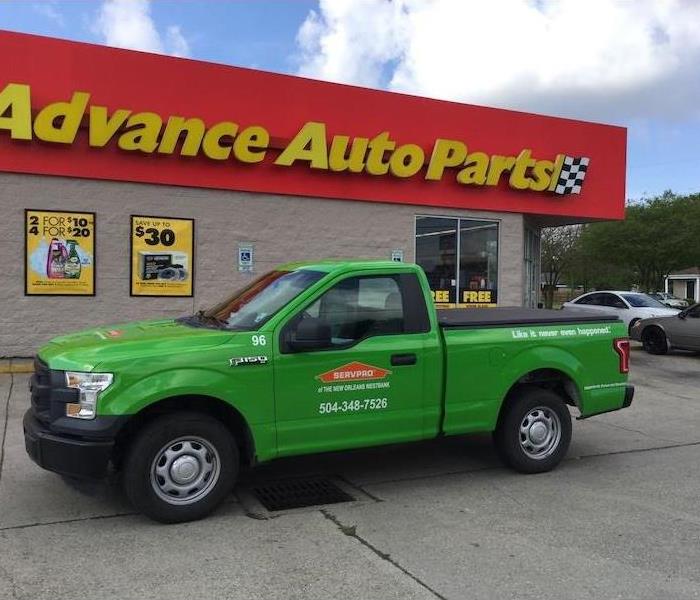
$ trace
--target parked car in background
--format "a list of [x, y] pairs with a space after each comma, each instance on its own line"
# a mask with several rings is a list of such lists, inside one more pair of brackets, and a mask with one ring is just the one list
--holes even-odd
[[647, 294], [637, 292], [621, 291], [597, 291], [584, 294], [562, 305], [563, 310], [571, 309], [582, 310], [593, 313], [616, 314], [628, 327], [629, 332], [631, 328], [638, 320], [654, 317], [675, 316], [680, 310], [670, 308]]
[[669, 293], [665, 292], [657, 292], [649, 294], [649, 295], [668, 307], [673, 308], [684, 309], [688, 307], [688, 301], [684, 299], [679, 298]]
[[697, 304], [673, 316], [645, 319], [635, 322], [631, 328], [630, 333], [631, 338], [642, 342], [645, 351], [651, 354], [666, 354], [670, 348], [674, 348], [687, 350], [700, 351], [700, 304]]

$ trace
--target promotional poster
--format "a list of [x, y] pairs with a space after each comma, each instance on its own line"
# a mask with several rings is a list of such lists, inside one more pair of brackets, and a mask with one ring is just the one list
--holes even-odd
[[194, 243], [194, 220], [163, 217], [156, 217], [132, 215], [130, 240], [131, 250], [131, 296], [158, 296], [189, 297], [193, 295]]
[[89, 212], [57, 211], [45, 211], [26, 209], [25, 214], [25, 295], [95, 295], [95, 213]]

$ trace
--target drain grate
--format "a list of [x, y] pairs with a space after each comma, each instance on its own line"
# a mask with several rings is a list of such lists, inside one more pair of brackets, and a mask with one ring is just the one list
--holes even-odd
[[329, 479], [317, 477], [315, 478], [304, 478], [281, 480], [253, 487], [252, 491], [263, 506], [270, 511], [277, 511], [318, 505], [331, 504], [356, 500]]

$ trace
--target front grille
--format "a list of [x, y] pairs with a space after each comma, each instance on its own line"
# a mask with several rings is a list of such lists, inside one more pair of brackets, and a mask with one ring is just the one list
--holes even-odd
[[36, 356], [34, 363], [34, 373], [30, 380], [31, 405], [36, 418], [45, 423], [50, 423], [65, 414], [65, 403], [70, 402], [77, 402], [79, 395], [78, 390], [67, 388], [65, 384], [65, 371], [49, 369], [48, 365]]
[[35, 415], [41, 421], [50, 422], [51, 404], [50, 400], [51, 392], [51, 373], [47, 364], [37, 357], [34, 359], [34, 373], [30, 380], [31, 402], [32, 408]]

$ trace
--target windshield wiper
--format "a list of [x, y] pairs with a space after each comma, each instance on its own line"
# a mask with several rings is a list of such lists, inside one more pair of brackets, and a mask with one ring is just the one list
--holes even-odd
[[214, 324], [217, 328], [222, 329], [226, 328], [226, 322], [212, 315], [207, 315], [205, 310], [199, 310], [195, 314], [183, 317], [177, 320], [179, 321], [192, 326], [198, 327], [202, 326], [206, 323]]

